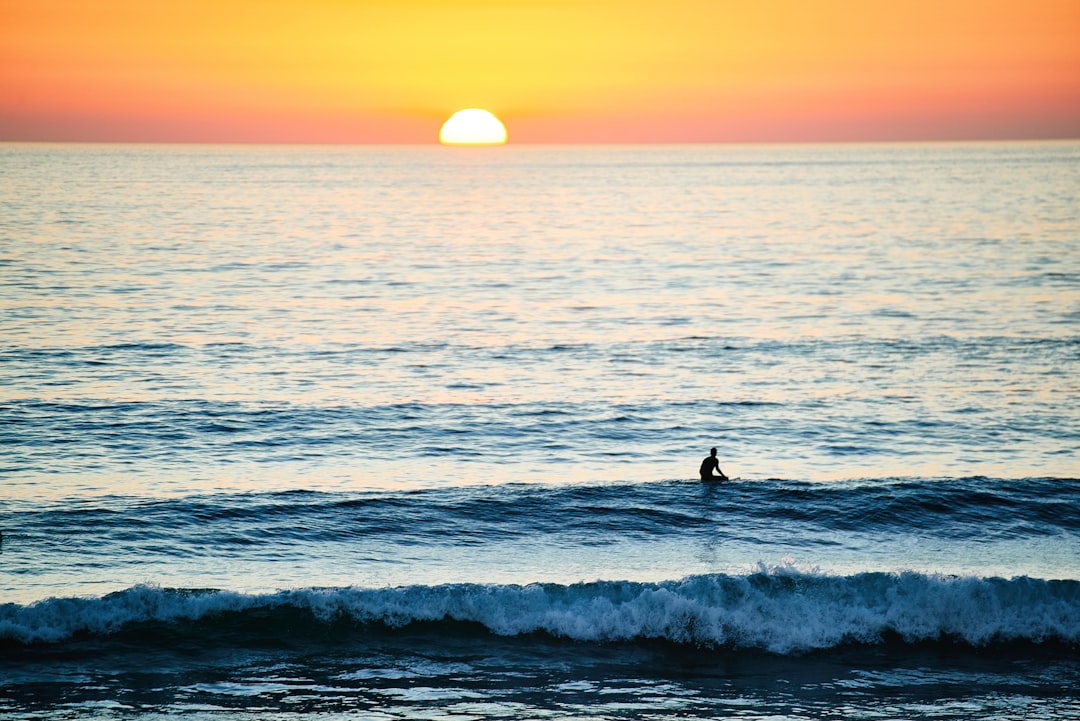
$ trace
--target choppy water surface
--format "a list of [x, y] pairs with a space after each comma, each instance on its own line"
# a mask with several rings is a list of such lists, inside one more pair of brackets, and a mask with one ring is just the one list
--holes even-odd
[[[1080, 718], [1080, 507], [1080, 392], [1080, 143], [1032, 144], [530, 148], [361, 148], [2, 145], [0, 156], [0, 718], [267, 715], [487, 718]], [[703, 486], [693, 478], [710, 445], [733, 483]]]

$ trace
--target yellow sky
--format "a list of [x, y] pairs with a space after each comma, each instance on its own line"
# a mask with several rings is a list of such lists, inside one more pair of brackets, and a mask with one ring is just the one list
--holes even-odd
[[728, 3], [723, 0], [470, 0], [0, 0], [0, 139], [281, 141], [288, 142], [434, 142], [442, 120], [461, 107], [486, 107], [506, 121], [512, 142], [649, 142], [1037, 137], [1080, 137], [1080, 3], [1075, 0], [760, 0]]

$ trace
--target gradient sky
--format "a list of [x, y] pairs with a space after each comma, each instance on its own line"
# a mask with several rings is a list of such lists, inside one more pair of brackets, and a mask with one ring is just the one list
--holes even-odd
[[0, 0], [0, 140], [434, 143], [442, 120], [461, 107], [483, 107], [503, 118], [514, 143], [793, 141], [1048, 138], [1080, 138], [1080, 0], [470, 0]]

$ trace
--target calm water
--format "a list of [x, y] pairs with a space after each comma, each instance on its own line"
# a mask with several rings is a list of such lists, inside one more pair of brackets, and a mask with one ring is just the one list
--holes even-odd
[[[399, 148], [0, 145], [0, 718], [310, 717], [315, 718], [1080, 718], [1080, 143], [958, 145]], [[693, 477], [712, 445], [732, 483], [703, 485]]]

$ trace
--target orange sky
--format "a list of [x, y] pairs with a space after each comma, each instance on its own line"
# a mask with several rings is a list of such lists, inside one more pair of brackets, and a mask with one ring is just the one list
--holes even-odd
[[434, 143], [442, 121], [460, 107], [486, 107], [505, 121], [512, 142], [684, 142], [1047, 138], [1080, 137], [1080, 0], [1053, 0], [419, 0], [0, 0], [0, 140], [51, 140]]

